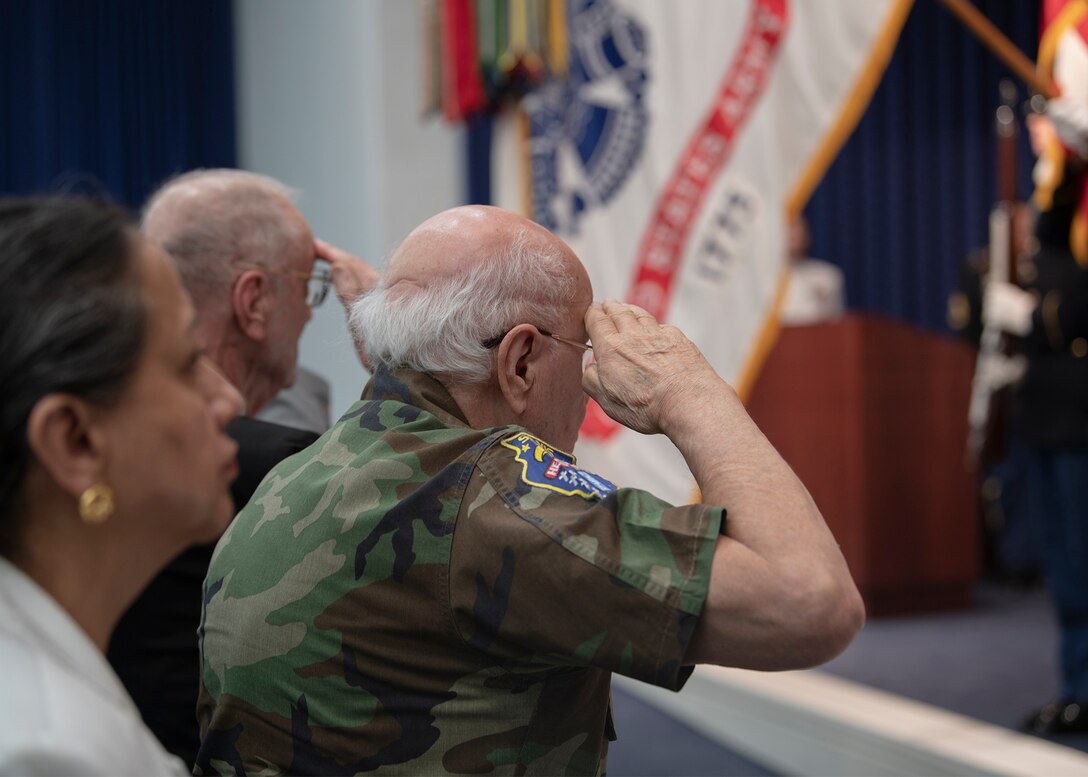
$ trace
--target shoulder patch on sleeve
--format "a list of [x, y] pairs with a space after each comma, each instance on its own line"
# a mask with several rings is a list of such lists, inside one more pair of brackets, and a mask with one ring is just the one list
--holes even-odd
[[571, 496], [580, 496], [589, 500], [602, 499], [617, 490], [616, 486], [606, 479], [576, 467], [574, 456], [556, 449], [534, 436], [525, 432], [518, 432], [504, 439], [501, 444], [515, 453], [514, 457], [522, 466], [521, 478], [526, 484]]

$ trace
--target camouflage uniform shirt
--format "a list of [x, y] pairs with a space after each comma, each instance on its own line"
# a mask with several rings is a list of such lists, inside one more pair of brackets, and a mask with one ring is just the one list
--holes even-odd
[[202, 687], [198, 711], [203, 735], [196, 773], [383, 774], [593, 774], [603, 770], [610, 730], [609, 697], [611, 671], [677, 690], [691, 671], [680, 664], [704, 601], [723, 510], [704, 506], [672, 507], [643, 491], [619, 488], [574, 466], [573, 459], [517, 427], [473, 431], [441, 384], [424, 374], [405, 370], [378, 374], [360, 401], [318, 442], [275, 467], [218, 544], [206, 581], [201, 631]]

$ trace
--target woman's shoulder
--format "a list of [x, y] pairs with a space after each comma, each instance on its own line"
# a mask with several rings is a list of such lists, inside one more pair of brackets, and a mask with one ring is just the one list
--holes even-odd
[[108, 774], [129, 773], [152, 774], [187, 774], [183, 764], [165, 751], [143, 723], [134, 707], [107, 665], [103, 666], [101, 674], [68, 663], [47, 645], [37, 645], [24, 634], [0, 631], [0, 660], [4, 667], [0, 683], [0, 697], [5, 699], [4, 719], [0, 728], [0, 774]]

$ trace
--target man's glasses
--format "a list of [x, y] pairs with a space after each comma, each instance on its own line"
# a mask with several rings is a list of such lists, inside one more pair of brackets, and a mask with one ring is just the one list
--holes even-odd
[[[328, 295], [332, 281], [331, 269], [323, 263], [316, 264], [307, 279], [307, 303], [312, 308], [317, 308], [323, 303]], [[298, 274], [304, 276], [304, 272]]]
[[310, 273], [282, 268], [278, 269], [273, 269], [261, 264], [253, 262], [239, 262], [237, 266], [260, 270], [271, 275], [284, 275], [307, 281], [307, 304], [312, 308], [317, 308], [324, 302], [328, 294], [332, 281], [331, 269], [319, 259]]
[[[536, 326], [537, 331], [541, 334], [562, 343], [568, 344], [585, 352], [592, 352], [592, 345], [569, 338], [553, 334], [549, 331], [541, 327]], [[481, 343], [483, 347], [489, 350], [498, 346], [509, 332], [508, 331], [484, 341]]]

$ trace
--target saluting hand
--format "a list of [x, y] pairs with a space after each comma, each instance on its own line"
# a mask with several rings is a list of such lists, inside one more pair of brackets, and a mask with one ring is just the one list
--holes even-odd
[[690, 415], [701, 398], [728, 388], [695, 345], [677, 327], [661, 324], [649, 313], [638, 306], [607, 300], [591, 305], [585, 314], [585, 324], [593, 345], [594, 360], [583, 373], [582, 387], [612, 419], [636, 431], [646, 434], [670, 433], [670, 422], [680, 415]]
[[[338, 298], [343, 306], [346, 314], [350, 317], [352, 305], [361, 295], [369, 291], [378, 283], [380, 276], [377, 271], [357, 257], [325, 241], [315, 238], [314, 243], [315, 255], [329, 263], [331, 267], [331, 274]], [[362, 364], [367, 370], [373, 371], [373, 366], [366, 353], [364, 344], [352, 327], [352, 332], [355, 349]]]
[[359, 296], [373, 288], [379, 280], [379, 273], [359, 258], [323, 240], [315, 238], [314, 243], [315, 256], [330, 263], [331, 275], [339, 300], [346, 310], [350, 311], [350, 307]]

